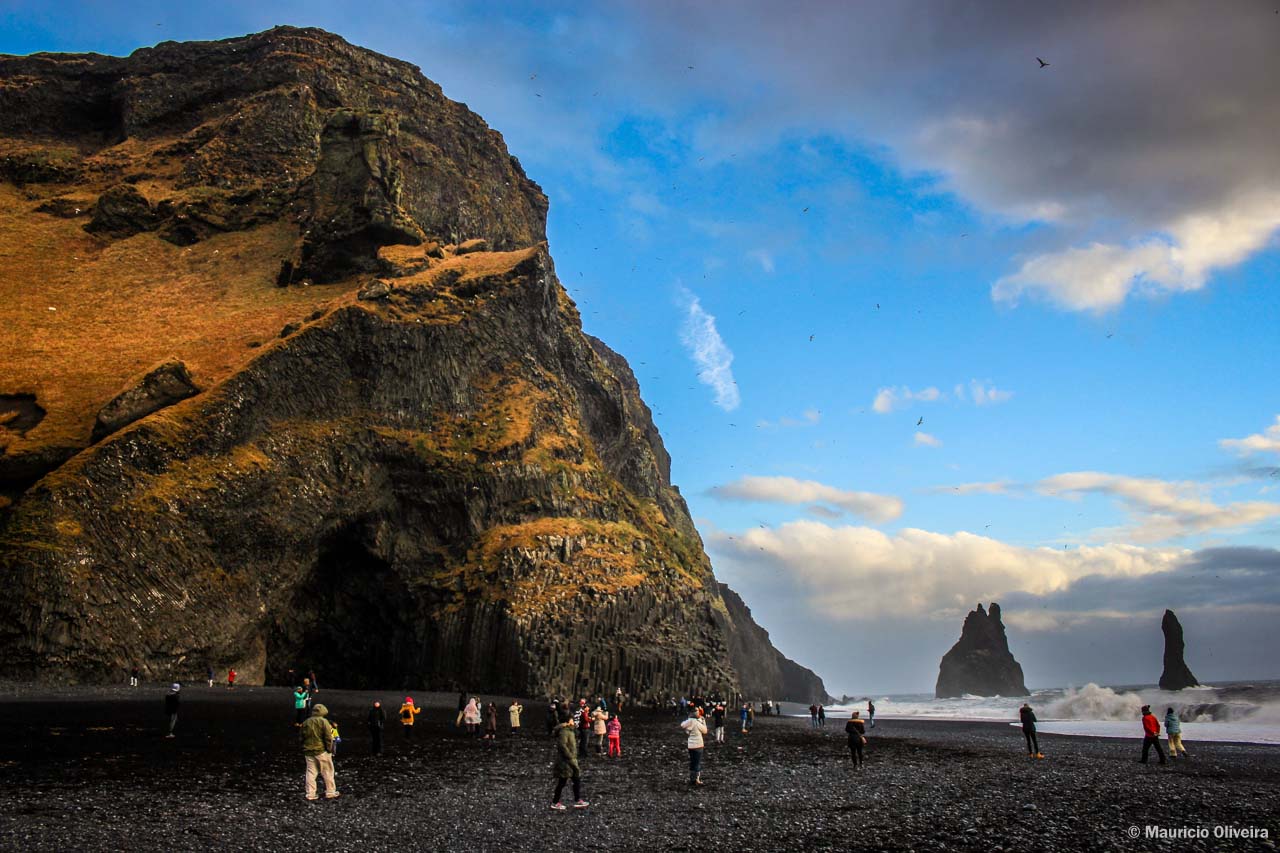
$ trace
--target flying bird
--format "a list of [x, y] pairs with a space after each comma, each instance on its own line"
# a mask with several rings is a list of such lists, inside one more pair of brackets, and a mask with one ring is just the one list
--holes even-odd
[[815, 336], [811, 334], [809, 337], [809, 341], [812, 342], [814, 341]]
[[916, 425], [918, 426], [922, 425], [923, 421], [923, 417], [921, 416], [918, 420]]
[[1048, 67], [1051, 64], [1036, 56], [1040, 68]]

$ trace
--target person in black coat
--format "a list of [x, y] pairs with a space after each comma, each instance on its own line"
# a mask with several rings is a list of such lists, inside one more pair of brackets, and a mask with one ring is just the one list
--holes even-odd
[[173, 683], [170, 688], [170, 692], [164, 697], [165, 712], [168, 718], [168, 731], [165, 738], [175, 738], [174, 732], [177, 722], [180, 698], [179, 692], [180, 688], [180, 683]]
[[1020, 709], [1020, 720], [1029, 755], [1036, 758], [1044, 758], [1039, 748], [1036, 727], [1037, 719], [1031, 707], [1027, 702]]
[[853, 711], [851, 718], [846, 724], [845, 730], [848, 737], [848, 745], [855, 767], [859, 769], [863, 766], [863, 749], [865, 742], [865, 724], [859, 717], [859, 711]]
[[371, 753], [377, 755], [382, 753], [383, 741], [383, 736], [386, 720], [385, 712], [379, 700], [375, 700], [367, 715], [367, 725], [371, 740]]

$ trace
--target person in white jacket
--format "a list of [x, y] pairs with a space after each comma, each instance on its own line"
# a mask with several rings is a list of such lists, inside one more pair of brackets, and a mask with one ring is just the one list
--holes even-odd
[[703, 738], [707, 731], [702, 709], [691, 705], [688, 718], [680, 725], [687, 735], [687, 744], [689, 755], [689, 785], [694, 786], [699, 786], [703, 784], [700, 777], [701, 762], [704, 746]]

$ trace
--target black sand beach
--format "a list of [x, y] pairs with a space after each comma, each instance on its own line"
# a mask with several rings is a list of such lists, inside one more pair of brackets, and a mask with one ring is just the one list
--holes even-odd
[[[686, 786], [686, 750], [674, 716], [648, 711], [624, 714], [623, 760], [588, 757], [583, 761], [587, 811], [549, 811], [551, 742], [543, 727], [544, 704], [526, 700], [525, 733], [514, 740], [503, 729], [494, 745], [466, 738], [453, 728], [455, 696], [414, 694], [426, 708], [409, 743], [392, 720], [383, 757], [369, 756], [363, 713], [376, 694], [394, 717], [401, 695], [323, 690], [321, 695], [344, 738], [336, 762], [341, 799], [308, 803], [302, 798], [302, 763], [288, 689], [185, 686], [177, 739], [163, 739], [162, 684], [137, 688], [0, 688], [0, 848], [29, 850], [104, 849], [550, 850], [570, 847], [612, 850], [1220, 850], [1273, 850], [1280, 833], [1280, 748], [1233, 744], [1188, 743], [1195, 760], [1166, 766], [1136, 764], [1141, 742], [1041, 735], [1045, 761], [1028, 760], [1018, 730], [1000, 724], [883, 720], [872, 733], [866, 769], [855, 773], [845, 755], [842, 718], [814, 731], [806, 719], [757, 718], [756, 730], [744, 739], [732, 725], [727, 745], [708, 745], [702, 790]], [[1208, 838], [1168, 840], [1128, 837], [1149, 825], [1168, 830], [1204, 827]], [[1267, 829], [1271, 840], [1214, 837], [1217, 827]]]

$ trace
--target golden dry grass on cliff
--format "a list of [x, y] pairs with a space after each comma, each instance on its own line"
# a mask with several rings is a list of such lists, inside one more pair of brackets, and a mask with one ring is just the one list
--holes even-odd
[[272, 341], [285, 323], [301, 319], [351, 285], [278, 289], [271, 278], [297, 237], [293, 225], [275, 224], [245, 232], [221, 234], [190, 247], [177, 247], [147, 233], [111, 243], [83, 231], [87, 216], [67, 220], [33, 210], [38, 204], [11, 185], [0, 185], [0, 393], [33, 392], [48, 414], [21, 442], [29, 446], [85, 444], [97, 412], [131, 377], [171, 355], [185, 361], [199, 385], [208, 387], [238, 370], [258, 351], [249, 344]]

